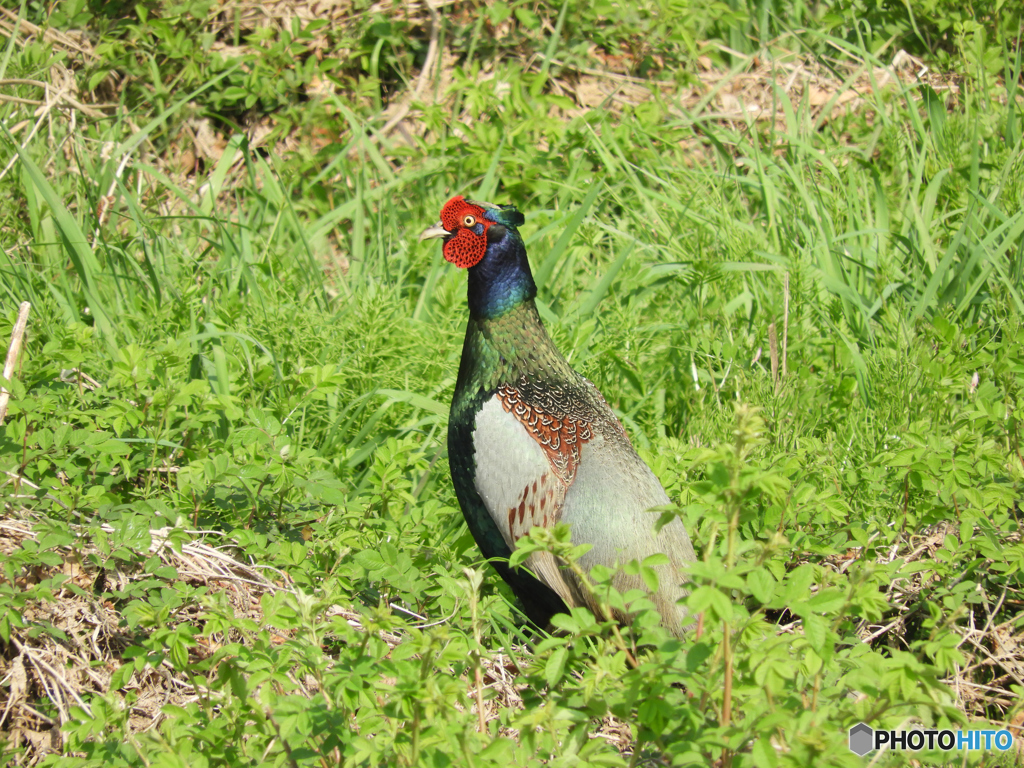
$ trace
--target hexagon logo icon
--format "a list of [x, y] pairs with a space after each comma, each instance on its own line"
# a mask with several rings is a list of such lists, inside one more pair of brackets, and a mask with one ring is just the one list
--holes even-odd
[[873, 747], [873, 729], [869, 726], [863, 723], [859, 723], [849, 729], [849, 749], [856, 754], [860, 756], [866, 755]]

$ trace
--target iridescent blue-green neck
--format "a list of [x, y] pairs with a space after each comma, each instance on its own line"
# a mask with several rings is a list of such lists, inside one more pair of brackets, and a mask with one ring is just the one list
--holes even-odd
[[[468, 269], [468, 303], [471, 317], [475, 319], [491, 319], [502, 315], [522, 303], [533, 299], [537, 292], [528, 261], [524, 244], [520, 235], [513, 225], [504, 221], [507, 211], [488, 211], [485, 215], [497, 223], [489, 228], [486, 254], [480, 262]], [[521, 220], [521, 215], [513, 211], [516, 216]]]

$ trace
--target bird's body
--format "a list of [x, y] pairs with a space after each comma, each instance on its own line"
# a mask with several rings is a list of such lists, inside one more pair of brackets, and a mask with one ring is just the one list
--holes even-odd
[[[514, 208], [467, 201], [458, 196], [445, 204], [440, 224], [424, 233], [424, 237], [445, 237], [445, 258], [468, 269], [470, 315], [449, 421], [449, 459], [456, 493], [472, 534], [482, 550], [523, 603], [529, 618], [541, 625], [568, 606], [587, 605], [597, 613], [599, 608], [571, 571], [560, 567], [550, 552], [533, 553], [524, 563], [537, 578], [504, 562], [531, 527], [568, 523], [574, 544], [588, 543], [593, 546], [579, 561], [585, 572], [597, 564], [615, 567], [662, 551], [671, 562], [657, 568], [660, 589], [652, 597], [667, 628], [680, 635], [687, 615], [678, 601], [686, 594], [681, 566], [696, 559], [683, 524], [676, 518], [655, 534], [656, 515], [647, 510], [670, 502], [659, 481], [634, 450], [622, 426], [598, 390], [570, 367], [548, 336], [534, 304], [536, 290], [517, 227], [524, 219]], [[613, 582], [620, 592], [645, 587], [641, 578], [618, 571]]]

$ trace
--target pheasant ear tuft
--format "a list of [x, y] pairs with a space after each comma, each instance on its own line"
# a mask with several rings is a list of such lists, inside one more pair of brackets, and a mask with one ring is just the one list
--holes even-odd
[[504, 225], [517, 228], [525, 223], [525, 216], [512, 205], [504, 205], [500, 206], [501, 212], [498, 218]]

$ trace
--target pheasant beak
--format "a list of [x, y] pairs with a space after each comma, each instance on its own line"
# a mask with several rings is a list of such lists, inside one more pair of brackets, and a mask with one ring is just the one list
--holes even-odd
[[438, 221], [436, 224], [423, 231], [420, 236], [420, 241], [448, 237], [452, 234], [442, 226], [442, 222]]

